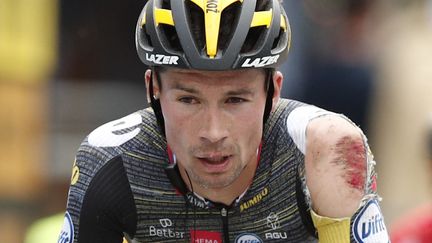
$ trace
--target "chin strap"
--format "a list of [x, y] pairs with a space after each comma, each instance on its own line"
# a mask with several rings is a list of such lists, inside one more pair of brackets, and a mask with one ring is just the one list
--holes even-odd
[[272, 109], [273, 102], [274, 88], [273, 79], [274, 69], [265, 69], [266, 74], [266, 78], [267, 92], [266, 102], [263, 119], [263, 123], [265, 126], [266, 120], [267, 122], [269, 116]]
[[155, 114], [156, 119], [163, 136], [165, 136], [165, 133], [164, 120], [159, 99], [155, 99], [154, 95], [153, 86], [153, 74], [155, 75], [156, 81], [160, 83], [161, 81], [159, 72], [157, 72], [156, 67], [152, 67], [151, 75], [150, 76], [149, 87], [150, 105], [152, 108]]

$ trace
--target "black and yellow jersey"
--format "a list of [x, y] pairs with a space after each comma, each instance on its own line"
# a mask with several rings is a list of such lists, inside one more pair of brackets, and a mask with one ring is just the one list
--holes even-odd
[[[170, 154], [168, 146], [158, 127], [153, 111], [149, 109], [142, 110], [118, 120], [103, 125], [92, 132], [84, 141], [78, 151], [74, 165], [64, 225], [58, 242], [88, 242], [121, 243], [124, 236], [132, 242], [219, 242], [257, 243], [262, 242], [317, 242], [317, 234], [311, 219], [309, 205], [304, 184], [304, 155], [297, 147], [287, 130], [287, 118], [293, 109], [306, 105], [296, 101], [282, 99], [272, 113], [265, 126], [259, 161], [255, 176], [248, 190], [231, 205], [215, 203], [187, 190], [180, 178], [175, 176], [176, 167], [170, 167]], [[379, 221], [373, 221], [378, 228], [368, 228], [368, 221], [363, 219], [351, 222], [351, 241], [356, 242], [367, 242], [356, 233], [363, 231], [372, 235], [381, 233]], [[369, 204], [365, 204], [354, 217], [364, 211]], [[360, 230], [355, 230], [358, 225]]]

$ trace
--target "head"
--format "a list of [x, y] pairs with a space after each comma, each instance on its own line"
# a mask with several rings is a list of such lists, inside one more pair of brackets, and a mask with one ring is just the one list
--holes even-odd
[[160, 126], [181, 168], [185, 170], [193, 183], [208, 188], [223, 188], [234, 182], [252, 162], [257, 160], [257, 152], [262, 138], [264, 123], [278, 100], [282, 83], [282, 74], [274, 70], [287, 55], [290, 41], [290, 31], [288, 21], [284, 11], [278, 0], [217, 0], [150, 0], [144, 8], [138, 22], [136, 36], [138, 54], [143, 62], [152, 68], [146, 72], [146, 82], [149, 97]]

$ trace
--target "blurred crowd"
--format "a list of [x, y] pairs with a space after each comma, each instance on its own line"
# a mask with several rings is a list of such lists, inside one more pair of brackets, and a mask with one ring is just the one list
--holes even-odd
[[[74, 153], [84, 136], [99, 125], [147, 106], [143, 79], [145, 68], [140, 62], [135, 52], [134, 33], [137, 18], [145, 1], [124, 1], [0, 0], [0, 242], [32, 242], [29, 227], [38, 219], [64, 211]], [[427, 210], [421, 215], [432, 215], [432, 207], [424, 206], [432, 204], [432, 145], [428, 145], [432, 128], [432, 0], [283, 0], [294, 35], [289, 59], [281, 68], [285, 79], [282, 96], [314, 104], [348, 116], [363, 129], [368, 137], [377, 162], [378, 190], [383, 199], [382, 208], [390, 232], [400, 232], [402, 219], [419, 207]], [[411, 223], [415, 225], [415, 218], [408, 218]]]

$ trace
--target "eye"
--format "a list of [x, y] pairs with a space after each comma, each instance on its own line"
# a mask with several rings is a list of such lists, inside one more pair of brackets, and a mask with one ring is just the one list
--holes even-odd
[[187, 96], [185, 97], [181, 97], [177, 100], [180, 101], [181, 103], [190, 104], [197, 104], [198, 102], [198, 100], [196, 98]]
[[237, 104], [242, 103], [247, 101], [246, 99], [238, 97], [231, 97], [227, 99], [226, 103]]

